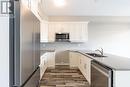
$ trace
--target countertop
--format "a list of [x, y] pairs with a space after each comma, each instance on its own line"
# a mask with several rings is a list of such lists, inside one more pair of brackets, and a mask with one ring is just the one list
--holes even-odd
[[45, 50], [41, 49], [40, 51], [40, 55], [42, 55], [46, 53], [47, 52], [55, 52], [55, 48], [54, 50]]
[[121, 71], [125, 71], [123, 70], [128, 71], [130, 70], [130, 58], [127, 58], [123, 57], [110, 54], [108, 54], [104, 53], [105, 56], [108, 56], [106, 57], [93, 57], [86, 54], [87, 53], [92, 53], [90, 51], [86, 51], [76, 50], [69, 50], [69, 51], [81, 53], [82, 54], [98, 62], [101, 64], [102, 64], [114, 70], [119, 71], [120, 70]]

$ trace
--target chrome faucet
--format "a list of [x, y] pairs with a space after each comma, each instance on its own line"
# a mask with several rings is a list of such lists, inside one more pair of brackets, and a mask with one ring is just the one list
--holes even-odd
[[[103, 55], [103, 48], [97, 49], [97, 50], [94, 50], [100, 52], [101, 55]], [[101, 50], [100, 50], [101, 49]]]

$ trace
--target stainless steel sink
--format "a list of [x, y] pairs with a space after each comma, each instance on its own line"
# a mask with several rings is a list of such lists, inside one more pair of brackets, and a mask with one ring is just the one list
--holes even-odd
[[102, 54], [92, 53], [85, 53], [93, 57], [106, 57], [108, 56], [100, 55]]

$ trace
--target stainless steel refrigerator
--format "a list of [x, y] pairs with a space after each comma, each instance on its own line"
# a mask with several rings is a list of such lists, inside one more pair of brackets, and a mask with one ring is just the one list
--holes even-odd
[[39, 65], [40, 63], [40, 22], [30, 10], [25, 6], [21, 4], [19, 0], [15, 0], [14, 3], [14, 18], [10, 17], [10, 87], [36, 87], [39, 85], [40, 75]]

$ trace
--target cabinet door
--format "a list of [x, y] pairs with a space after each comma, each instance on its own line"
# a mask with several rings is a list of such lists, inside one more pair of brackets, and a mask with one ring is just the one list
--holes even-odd
[[71, 52], [69, 53], [70, 57], [70, 67], [78, 67], [78, 62], [79, 58], [77, 53], [73, 52]]
[[55, 31], [55, 33], [69, 33], [69, 27], [70, 23], [60, 22], [53, 22], [49, 23], [50, 27], [51, 25], [52, 27]]
[[46, 21], [42, 21], [41, 24], [40, 34], [41, 32], [40, 36], [41, 34], [41, 37], [40, 40], [41, 38], [40, 42], [48, 42], [48, 23]]
[[81, 26], [81, 30], [78, 32], [82, 33], [80, 34], [80, 38], [81, 42], [87, 42], [88, 38], [88, 23], [83, 23], [79, 26]]
[[84, 57], [81, 53], [80, 56], [80, 63], [79, 68], [82, 73], [84, 72]]
[[46, 53], [44, 54], [40, 57], [40, 77], [41, 79], [44, 73], [47, 68], [47, 55], [49, 54]]
[[41, 8], [41, 4], [42, 6], [41, 1], [42, 0], [29, 0], [30, 2], [30, 9], [37, 18], [41, 21], [43, 20], [43, 14]]
[[70, 41], [75, 42], [79, 42], [80, 40], [80, 34], [81, 36], [79, 25], [78, 23], [72, 23], [70, 26]]
[[36, 14], [37, 14], [38, 10], [38, 0], [30, 0], [31, 2], [31, 11]]
[[54, 42], [55, 40], [56, 27], [55, 24], [49, 23], [48, 28], [48, 41], [50, 42]]
[[30, 9], [31, 5], [31, 0], [21, 0], [22, 4]]
[[86, 79], [87, 79], [90, 84], [91, 82], [91, 59], [87, 57], [86, 57], [84, 61], [84, 71], [85, 75], [84, 73]]
[[88, 23], [86, 22], [87, 23], [82, 23], [79, 22], [75, 23], [71, 23], [70, 28], [70, 41], [75, 42], [86, 42], [87, 41], [88, 31], [88, 27], [87, 29]]
[[55, 52], [49, 52], [47, 57], [48, 61], [48, 67], [55, 67]]
[[80, 55], [80, 60], [79, 58], [80, 61], [79, 68], [82, 73], [89, 83], [91, 83], [91, 76], [90, 78], [91, 74], [91, 60], [93, 59], [86, 57], [88, 56], [85, 56], [81, 54]]

